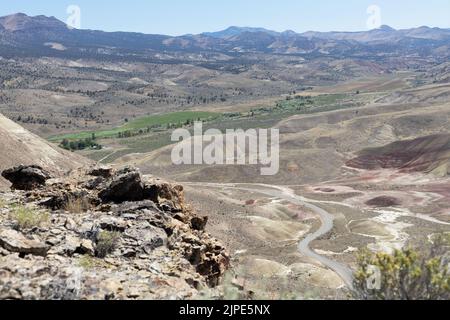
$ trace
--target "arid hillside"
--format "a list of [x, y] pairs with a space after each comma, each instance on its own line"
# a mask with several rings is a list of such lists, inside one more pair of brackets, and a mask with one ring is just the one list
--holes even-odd
[[[448, 103], [410, 103], [392, 104], [376, 102], [366, 106], [319, 113], [294, 115], [277, 123], [274, 127], [280, 129], [280, 171], [276, 176], [264, 177], [258, 174], [257, 166], [175, 166], [171, 164], [170, 156], [173, 145], [149, 153], [139, 154], [128, 154], [117, 160], [117, 165], [130, 164], [139, 166], [143, 171], [170, 177], [178, 181], [249, 183], [272, 183], [284, 185], [315, 183], [339, 178], [344, 174], [350, 174], [345, 166], [346, 162], [359, 156], [360, 151], [369, 148], [380, 148], [396, 142], [448, 133], [449, 109]], [[448, 144], [437, 139], [429, 146], [435, 146], [434, 156], [438, 160], [449, 152]], [[432, 172], [442, 165], [440, 164], [424, 171]], [[404, 150], [401, 143], [399, 149]]]
[[381, 148], [368, 149], [361, 152], [359, 157], [351, 160], [347, 163], [348, 166], [361, 169], [367, 169], [371, 170], [378, 169], [385, 169], [392, 168], [407, 172], [412, 172], [416, 171], [429, 172], [444, 177], [450, 174], [450, 135], [444, 134], [424, 137], [412, 140], [396, 142]]

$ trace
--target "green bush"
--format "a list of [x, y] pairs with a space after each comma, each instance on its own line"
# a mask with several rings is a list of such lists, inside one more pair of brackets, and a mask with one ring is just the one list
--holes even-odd
[[[355, 298], [369, 300], [450, 300], [449, 240], [448, 237], [441, 236], [434, 240], [432, 245], [426, 250], [407, 249], [397, 250], [392, 254], [380, 253], [374, 253], [367, 250], [360, 252], [358, 259], [358, 268], [355, 274], [354, 291]], [[373, 281], [378, 282], [378, 287], [373, 287]], [[374, 270], [378, 272], [377, 276]]]

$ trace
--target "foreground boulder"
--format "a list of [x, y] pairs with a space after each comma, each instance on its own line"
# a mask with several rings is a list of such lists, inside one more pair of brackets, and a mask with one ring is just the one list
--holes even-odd
[[186, 210], [185, 206], [184, 189], [181, 185], [174, 185], [160, 179], [152, 178], [143, 178], [138, 170], [134, 168], [128, 167], [112, 174], [111, 172], [108, 179], [96, 178], [85, 184], [90, 189], [100, 188], [98, 196], [104, 203], [112, 202], [113, 203], [133, 202], [146, 200], [150, 200], [156, 204], [160, 209], [174, 213], [182, 212]]
[[144, 199], [144, 185], [141, 179], [141, 174], [135, 169], [127, 168], [121, 171], [120, 171], [114, 175], [112, 181], [108, 183], [104, 189], [100, 191], [99, 196], [100, 199], [105, 202], [110, 202], [121, 203], [127, 201], [140, 201]]
[[2, 176], [6, 179], [12, 183], [12, 189], [19, 190], [32, 190], [41, 186], [44, 186], [47, 180], [51, 178], [49, 173], [39, 166], [34, 165], [28, 166], [20, 165], [20, 166], [9, 169], [2, 172]]

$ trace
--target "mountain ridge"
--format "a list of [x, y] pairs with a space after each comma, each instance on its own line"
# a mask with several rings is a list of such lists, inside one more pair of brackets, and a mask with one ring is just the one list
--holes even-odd
[[17, 13], [11, 15], [0, 17], [0, 24], [4, 30], [13, 32], [18, 31], [24, 31], [39, 28], [61, 28], [66, 27], [66, 24], [54, 17], [48, 17], [43, 15], [33, 16], [29, 16], [23, 13]]
[[[180, 36], [173, 36], [162, 34], [155, 34], [139, 32], [126, 32], [120, 31], [108, 32], [100, 30], [86, 29], [78, 29], [81, 31], [100, 31], [106, 33], [124, 33], [129, 34], [158, 35], [173, 38], [179, 38], [193, 36], [208, 36], [223, 39], [245, 33], [265, 33], [276, 36], [283, 35], [294, 35], [307, 37], [312, 34], [317, 35], [361, 34], [365, 33], [386, 32], [399, 32], [407, 34], [420, 30], [425, 31], [431, 31], [450, 32], [450, 28], [444, 28], [424, 26], [420, 26], [415, 28], [401, 29], [396, 29], [388, 25], [383, 25], [378, 28], [364, 31], [316, 31], [312, 30], [304, 32], [296, 32], [292, 30], [287, 30], [280, 32], [261, 27], [251, 27], [231, 26], [222, 30], [210, 32], [203, 32], [199, 34], [188, 34]], [[29, 16], [24, 13], [17, 13], [0, 17], [0, 27], [10, 31], [26, 30], [35, 27], [67, 27], [67, 25], [53, 16], [37, 15], [39, 16]]]

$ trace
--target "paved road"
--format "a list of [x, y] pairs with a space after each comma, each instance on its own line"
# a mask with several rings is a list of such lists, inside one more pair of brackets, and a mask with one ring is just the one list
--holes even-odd
[[300, 242], [298, 246], [300, 253], [319, 262], [333, 271], [340, 276], [348, 288], [353, 288], [353, 274], [350, 268], [338, 262], [332, 260], [324, 256], [317, 254], [310, 246], [312, 242], [327, 234], [333, 229], [334, 223], [334, 216], [325, 210], [311, 203], [305, 198], [295, 194], [295, 193], [292, 189], [285, 187], [260, 184], [222, 184], [204, 183], [200, 184], [190, 183], [185, 183], [187, 184], [236, 189], [260, 193], [273, 197], [285, 200], [293, 204], [307, 207], [318, 215], [322, 221], [322, 225], [317, 231], [306, 236], [306, 238]]

